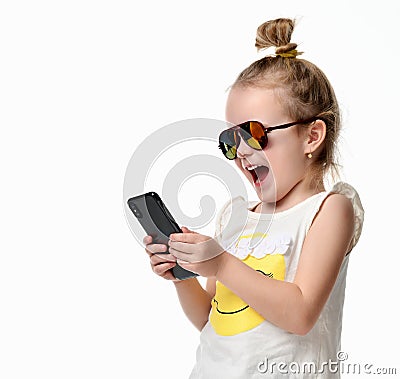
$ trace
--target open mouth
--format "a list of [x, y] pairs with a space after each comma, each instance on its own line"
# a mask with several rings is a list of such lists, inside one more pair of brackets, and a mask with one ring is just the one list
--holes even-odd
[[262, 165], [252, 165], [254, 166], [246, 167], [246, 168], [251, 174], [253, 179], [253, 183], [257, 186], [261, 185], [268, 175], [269, 171], [269, 167]]

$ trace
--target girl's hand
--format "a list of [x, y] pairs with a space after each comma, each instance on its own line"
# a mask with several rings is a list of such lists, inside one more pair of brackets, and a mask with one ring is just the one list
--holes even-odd
[[190, 230], [186, 227], [182, 227], [183, 233], [174, 233], [170, 235], [169, 246], [169, 251], [173, 256], [177, 258], [177, 263], [184, 268], [205, 277], [211, 277], [216, 275], [225, 254], [224, 249], [212, 238]]
[[[152, 237], [148, 235], [143, 238], [143, 243], [146, 245], [145, 250], [148, 255], [149, 254], [151, 267], [154, 273], [167, 280], [180, 281], [173, 276], [171, 269], [176, 265], [176, 258], [171, 254], [166, 254], [167, 249], [167, 245], [163, 244], [152, 244]], [[162, 253], [164, 254], [157, 254]]]

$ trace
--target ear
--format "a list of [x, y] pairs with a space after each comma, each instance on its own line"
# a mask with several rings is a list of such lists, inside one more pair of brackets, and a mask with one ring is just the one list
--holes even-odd
[[314, 153], [322, 144], [325, 139], [326, 135], [326, 125], [324, 121], [318, 119], [310, 124], [307, 131], [304, 143], [304, 154], [306, 155], [310, 153]]

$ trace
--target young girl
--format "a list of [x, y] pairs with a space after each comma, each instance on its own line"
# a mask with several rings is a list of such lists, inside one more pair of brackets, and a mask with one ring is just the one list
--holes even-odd
[[[339, 107], [332, 87], [323, 72], [313, 64], [298, 57], [297, 45], [289, 41], [295, 24], [289, 19], [277, 19], [263, 24], [257, 30], [256, 47], [260, 49], [276, 46], [275, 54], [258, 60], [242, 71], [231, 88], [227, 101], [226, 119], [235, 126], [220, 134], [220, 147], [226, 158], [233, 160], [241, 172], [253, 185], [261, 202], [248, 203], [240, 196], [227, 202], [218, 214], [217, 227], [214, 239], [182, 227], [184, 233], [170, 234], [169, 255], [156, 254], [167, 250], [167, 245], [152, 244], [150, 235], [144, 239], [153, 270], [157, 274], [174, 282], [181, 305], [188, 318], [201, 332], [196, 364], [190, 378], [322, 378], [336, 378], [341, 375], [339, 361], [342, 315], [347, 267], [350, 253], [360, 237], [364, 212], [356, 189], [343, 182], [338, 182], [329, 190], [324, 189], [324, 177], [328, 172], [336, 170], [334, 158], [340, 123]], [[177, 262], [185, 268], [208, 278], [205, 290], [196, 278], [180, 281], [175, 280], [170, 271]], [[247, 215], [245, 225], [235, 225], [235, 216], [244, 210]], [[275, 213], [270, 211], [276, 203]]]

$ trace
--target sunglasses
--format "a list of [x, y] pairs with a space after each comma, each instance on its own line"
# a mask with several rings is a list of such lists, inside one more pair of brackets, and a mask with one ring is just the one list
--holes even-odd
[[268, 145], [268, 138], [267, 134], [274, 130], [285, 129], [298, 124], [307, 124], [317, 120], [318, 118], [314, 117], [309, 119], [308, 119], [265, 128], [261, 122], [257, 121], [248, 121], [232, 127], [221, 132], [219, 136], [219, 147], [227, 159], [232, 160], [236, 158], [237, 154], [237, 149], [240, 143], [240, 140], [243, 139], [247, 145], [256, 150], [262, 150]]

